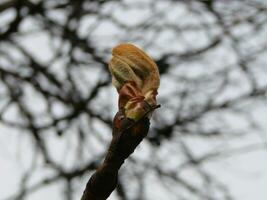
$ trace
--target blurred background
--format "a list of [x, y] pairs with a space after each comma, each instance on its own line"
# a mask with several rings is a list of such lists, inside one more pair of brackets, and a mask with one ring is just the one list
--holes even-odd
[[161, 76], [161, 84], [157, 101], [163, 106], [155, 112], [151, 121], [151, 128], [148, 136], [125, 163], [120, 172], [118, 186], [109, 199], [114, 200], [266, 200], [267, 194], [267, 122], [267, 1], [261, 0], [89, 0], [0, 0], [0, 200], [40, 200], [55, 199], [74, 200], [80, 198], [89, 178], [101, 161], [111, 139], [112, 119], [117, 110], [117, 93], [112, 85], [107, 66], [113, 46], [123, 42], [130, 42], [144, 49], [157, 63]]

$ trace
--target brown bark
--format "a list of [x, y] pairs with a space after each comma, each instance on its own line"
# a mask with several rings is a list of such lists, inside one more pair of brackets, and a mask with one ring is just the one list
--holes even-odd
[[113, 137], [105, 158], [103, 162], [89, 180], [87, 184], [81, 200], [104, 200], [108, 198], [117, 185], [118, 172], [125, 159], [127, 159], [146, 135], [147, 135], [149, 128], [149, 119], [146, 117], [136, 122], [135, 122], [124, 117], [124, 112], [120, 111], [115, 115], [113, 123]]

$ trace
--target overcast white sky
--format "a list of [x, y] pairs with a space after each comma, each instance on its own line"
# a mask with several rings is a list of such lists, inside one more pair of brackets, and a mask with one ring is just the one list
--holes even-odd
[[[227, 184], [236, 200], [266, 200], [267, 196], [267, 154], [266, 149], [253, 146], [253, 144], [258, 144], [262, 142], [262, 138], [259, 134], [260, 131], [264, 136], [267, 129], [266, 123], [267, 115], [265, 106], [260, 106], [253, 111], [253, 115], [258, 122], [262, 125], [262, 130], [252, 133], [241, 140], [237, 139], [233, 148], [247, 144], [248, 148], [244, 149], [243, 153], [237, 153], [229, 156], [225, 155], [209, 161], [205, 164], [205, 168], [209, 170], [217, 179]], [[20, 186], [18, 184], [21, 176], [32, 163], [32, 159], [36, 153], [32, 145], [31, 138], [27, 134], [12, 128], [8, 128], [0, 123], [0, 200], [5, 200], [17, 191]], [[49, 45], [49, 36], [45, 33], [35, 34], [21, 41], [33, 55], [43, 62], [49, 60], [53, 55]], [[64, 188], [61, 182], [55, 184], [36, 191], [31, 194], [29, 199], [34, 200], [59, 199]], [[100, 46], [107, 43], [108, 47], [116, 44], [117, 40], [111, 41], [108, 40], [118, 34], [118, 30], [110, 24], [108, 23], [102, 25], [93, 33]], [[116, 11], [115, 16], [126, 21], [130, 24], [134, 24], [143, 19], [148, 15], [148, 10], [138, 8], [127, 12], [119, 7]], [[55, 154], [59, 161], [63, 159], [67, 144], [71, 139], [67, 141], [62, 141], [56, 136], [50, 135], [47, 140], [53, 148], [51, 149]], [[183, 50], [182, 44], [178, 46], [172, 39], [175, 35], [165, 32], [158, 41], [162, 51], [166, 48]], [[186, 142], [192, 146], [195, 146], [196, 151], [203, 152], [215, 144], [210, 144], [206, 142], [195, 141], [189, 138]], [[37, 160], [37, 166], [36, 175], [30, 182], [34, 183], [36, 180], [40, 180], [43, 176], [54, 175], [49, 170], [43, 171], [41, 160]], [[164, 195], [160, 191], [161, 189], [151, 185], [151, 199], [164, 200]], [[114, 89], [110, 88], [107, 95], [111, 104], [116, 108], [116, 103], [117, 95]], [[81, 182], [74, 183], [77, 190], [77, 200], [81, 195], [89, 175], [88, 173], [88, 177]], [[0, 26], [6, 23], [5, 21], [12, 17], [12, 11], [0, 15]], [[173, 18], [177, 17], [177, 13], [184, 13], [183, 8], [178, 8], [169, 13], [169, 18]], [[33, 97], [31, 103], [33, 109], [40, 110], [40, 103]], [[25, 24], [23, 28], [27, 30], [34, 27], [34, 23], [29, 20], [28, 24]], [[134, 41], [141, 35], [137, 33], [129, 36], [129, 41]], [[189, 170], [185, 172], [184, 176], [194, 178], [196, 175]], [[148, 50], [152, 55], [157, 56], [161, 52], [155, 52], [150, 49], [148, 44]], [[167, 91], [163, 81], [159, 94]], [[15, 113], [12, 109], [9, 113], [12, 118], [16, 118]], [[88, 82], [93, 81], [98, 76], [88, 77]], [[85, 20], [83, 22], [85, 27], [91, 22]], [[106, 7], [106, 13], [115, 6]], [[224, 145], [228, 142], [224, 141], [215, 145]], [[117, 199], [114, 193], [109, 200]], [[81, 28], [81, 35], [85, 34], [86, 30]], [[62, 64], [59, 63], [56, 70], [60, 70]], [[137, 44], [142, 47], [146, 48], [146, 44]], [[95, 74], [99, 75], [101, 72], [96, 70]], [[162, 4], [162, 8], [170, 6]], [[118, 41], [123, 36], [119, 34]], [[108, 132], [104, 127], [103, 132]], [[196, 41], [202, 44], [202, 40]], [[136, 155], [140, 154], [137, 149]], [[145, 149], [147, 144], [143, 144]], [[105, 38], [102, 40], [97, 38]], [[219, 196], [216, 200], [220, 200]], [[230, 62], [229, 60], [224, 62]], [[59, 108], [58, 112], [61, 112]]]

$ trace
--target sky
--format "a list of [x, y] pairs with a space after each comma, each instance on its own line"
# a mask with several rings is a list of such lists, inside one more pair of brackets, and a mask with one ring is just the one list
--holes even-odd
[[[252, 111], [255, 120], [261, 125], [261, 130], [255, 130], [255, 132], [245, 136], [241, 140], [238, 138], [229, 142], [227, 138], [222, 141], [215, 141], [212, 143], [191, 138], [186, 138], [184, 142], [189, 145], [194, 147], [195, 153], [200, 155], [205, 152], [218, 146], [225, 146], [226, 151], [232, 150], [237, 153], [231, 154], [225, 154], [211, 159], [202, 166], [217, 178], [218, 180], [227, 184], [236, 200], [266, 200], [267, 194], [266, 186], [267, 184], [267, 163], [266, 148], [258, 146], [264, 139], [267, 146], [267, 140], [265, 139], [266, 123], [266, 110], [265, 106], [259, 106]], [[37, 154], [32, 144], [31, 138], [27, 136], [26, 132], [7, 127], [0, 123], [0, 200], [6, 200], [19, 189], [19, 181], [25, 170], [36, 164], [35, 175], [30, 181], [31, 185], [46, 176], [53, 176], [54, 172], [48, 169], [44, 170], [42, 160], [38, 159], [36, 162], [32, 162]], [[45, 63], [53, 58], [53, 51], [50, 45], [50, 36], [45, 32], [32, 34], [28, 37], [23, 37], [19, 42], [26, 47], [29, 52], [41, 62]], [[176, 36], [173, 32], [164, 31], [156, 41], [159, 51], [152, 50], [150, 44], [138, 43], [138, 38], [142, 36], [142, 32], [135, 31], [136, 33], [128, 36], [129, 41], [137, 41], [137, 45], [147, 49], [150, 54], [156, 57], [166, 50], [174, 50], [180, 52], [186, 50], [187, 44], [180, 44], [179, 41], [173, 41]], [[92, 33], [98, 43], [103, 46], [107, 45], [109, 50], [128, 33], [119, 33], [118, 28], [107, 22], [102, 24]], [[63, 141], [55, 136], [50, 134], [47, 139], [47, 145], [51, 147], [52, 154], [58, 162], [66, 161], [71, 163], [74, 159], [70, 156], [63, 157], [67, 148], [72, 145], [77, 145], [71, 135], [68, 139]], [[147, 9], [138, 7], [129, 11], [125, 11], [122, 7], [118, 7], [114, 15], [116, 17], [129, 25], [133, 25], [145, 19], [150, 14]], [[29, 195], [30, 200], [60, 199], [62, 190], [64, 192], [64, 183], [59, 181], [55, 184], [43, 188]], [[148, 193], [151, 199], [164, 200], [164, 189], [160, 188], [156, 185], [152, 185], [148, 189]], [[110, 112], [115, 113], [116, 108], [117, 94], [113, 87], [109, 87], [107, 94], [102, 94], [104, 98], [109, 98], [109, 105], [114, 105]], [[74, 198], [78, 199], [81, 195], [90, 174], [83, 179], [75, 182], [76, 193]], [[101, 75], [101, 70], [93, 69], [88, 74], [84, 73], [84, 77], [88, 83], [93, 82]], [[167, 17], [170, 20], [174, 20], [185, 12], [182, 7], [177, 7], [170, 11]], [[81, 23], [80, 34], [85, 36], [92, 23], [91, 18], [85, 19]], [[30, 103], [34, 109], [38, 112], [43, 109], [38, 98], [33, 94], [28, 94], [32, 97]], [[165, 78], [158, 93], [162, 95], [172, 90], [174, 86], [167, 87], [169, 79]], [[6, 23], [13, 16], [12, 11], [0, 14], [0, 26]], [[197, 175], [188, 167], [181, 176], [197, 181]], [[64, 61], [58, 62], [54, 64], [53, 70], [58, 71], [60, 77], [64, 78], [64, 74], [60, 74], [62, 69], [64, 69]], [[22, 29], [29, 30], [34, 29], [36, 23], [30, 19], [23, 25]], [[136, 150], [135, 155], [142, 158], [143, 150], [150, 147], [145, 141], [143, 146]], [[196, 41], [196, 45], [205, 43], [205, 39], [196, 38], [194, 34], [190, 39]], [[172, 7], [167, 3], [160, 3], [155, 5], [163, 10]], [[15, 107], [8, 112], [9, 118], [17, 119]], [[106, 149], [94, 141], [95, 151], [104, 152]], [[159, 156], [164, 158], [164, 151], [170, 147], [169, 144], [162, 145]], [[58, 115], [64, 114], [64, 110], [59, 106], [54, 109]], [[116, 3], [104, 9], [103, 12], [108, 12], [116, 7]], [[107, 135], [109, 130], [96, 124], [102, 131], [104, 135]], [[50, 13], [64, 22], [64, 18], [60, 14]], [[199, 72], [194, 67], [190, 76], [198, 75]], [[155, 181], [155, 176], [152, 174], [148, 176], [148, 181]], [[110, 200], [117, 199], [115, 193], [111, 195]], [[149, 38], [154, 37], [147, 32], [145, 36]], [[234, 59], [229, 57], [227, 61], [230, 64]], [[241, 126], [242, 120], [236, 124], [237, 127]], [[218, 193], [216, 200], [220, 200], [221, 198]], [[173, 155], [179, 154], [178, 148]], [[105, 138], [107, 143], [110, 136]], [[96, 76], [89, 76], [93, 72]], [[16, 57], [16, 52], [11, 52]], [[216, 64], [216, 60], [211, 61]], [[127, 167], [127, 161], [124, 166]], [[112, 40], [109, 38], [117, 38]], [[172, 167], [171, 160], [169, 162]], [[173, 143], [178, 142], [174, 140]], [[161, 16], [159, 11], [158, 15]]]

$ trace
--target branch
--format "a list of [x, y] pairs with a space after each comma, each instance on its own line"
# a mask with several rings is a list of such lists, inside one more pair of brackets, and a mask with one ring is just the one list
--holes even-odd
[[142, 50], [131, 44], [120, 44], [114, 48], [112, 52], [113, 56], [109, 64], [109, 69], [112, 75], [113, 83], [117, 90], [119, 95], [119, 99], [118, 104], [119, 110], [113, 121], [113, 137], [107, 153], [103, 163], [90, 178], [87, 184], [81, 200], [106, 200], [115, 188], [116, 188], [118, 180], [118, 172], [125, 159], [127, 159], [134, 151], [138, 145], [148, 133], [150, 123], [149, 118], [155, 109], [159, 107], [156, 100], [157, 90], [160, 82], [158, 68], [152, 59]]
[[5, 2], [4, 2], [0, 4], [0, 13], [14, 6], [15, 6], [15, 5], [17, 2], [17, 0], [10, 0]]
[[99, 167], [89, 180], [87, 184], [81, 200], [104, 200], [108, 198], [117, 185], [118, 177], [118, 172], [125, 159], [126, 159], [133, 153], [135, 149], [147, 134], [149, 129], [149, 119], [146, 117], [136, 122], [125, 117], [123, 112], [119, 111], [116, 115], [113, 122], [113, 137], [103, 163]]

